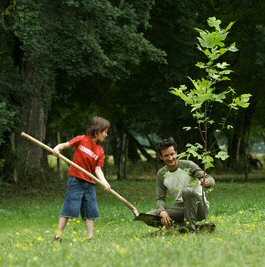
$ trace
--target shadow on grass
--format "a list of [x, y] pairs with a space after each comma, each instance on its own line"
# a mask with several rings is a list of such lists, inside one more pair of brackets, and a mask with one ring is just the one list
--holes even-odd
[[212, 223], [208, 223], [204, 224], [199, 224], [197, 227], [197, 228], [196, 232], [191, 232], [186, 228], [182, 226], [176, 225], [173, 226], [168, 228], [166, 227], [151, 228], [154, 230], [149, 230], [148, 233], [145, 234], [141, 237], [146, 238], [150, 237], [154, 238], [156, 237], [171, 236], [177, 236], [191, 234], [200, 234], [207, 233], [207, 234], [211, 233], [211, 234], [215, 233], [216, 229], [216, 225]]

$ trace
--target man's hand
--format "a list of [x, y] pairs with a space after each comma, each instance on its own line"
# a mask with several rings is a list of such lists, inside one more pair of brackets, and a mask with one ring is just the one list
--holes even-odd
[[199, 180], [201, 181], [201, 186], [205, 188], [206, 188], [210, 187], [210, 183], [207, 178]]
[[168, 213], [166, 211], [161, 211], [160, 214], [161, 218], [162, 216], [162, 221], [161, 219], [162, 224], [166, 226], [170, 226], [172, 222], [172, 220]]

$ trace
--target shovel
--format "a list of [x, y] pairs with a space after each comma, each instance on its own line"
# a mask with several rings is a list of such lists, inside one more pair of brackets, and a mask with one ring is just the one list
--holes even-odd
[[[111, 189], [107, 192], [109, 192], [122, 202], [133, 212], [134, 216], [134, 220], [142, 221], [146, 223], [147, 225], [156, 227], [161, 226], [162, 226], [161, 221], [161, 217], [159, 216], [142, 213], [139, 213], [137, 209], [133, 205], [120, 195], [112, 189]], [[61, 154], [58, 154], [57, 157], [63, 160], [70, 165], [71, 165], [79, 170], [88, 176], [96, 182], [102, 186], [105, 187], [104, 183], [96, 177], [78, 165]], [[22, 131], [21, 136], [22, 136], [43, 148], [53, 154], [53, 149], [46, 145], [29, 135], [23, 132]]]

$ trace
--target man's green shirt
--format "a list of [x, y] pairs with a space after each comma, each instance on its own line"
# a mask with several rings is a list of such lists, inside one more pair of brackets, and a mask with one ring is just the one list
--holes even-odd
[[[167, 166], [162, 167], [157, 173], [156, 188], [156, 194], [157, 208], [160, 212], [166, 209], [166, 197], [168, 192], [172, 194], [176, 200], [176, 204], [183, 203], [182, 193], [182, 189], [186, 188], [190, 188], [196, 191], [198, 195], [202, 195], [202, 187], [200, 184], [200, 180], [203, 179], [204, 172], [198, 165], [193, 162], [189, 160], [178, 160], [178, 167], [176, 171], [172, 172], [169, 171]], [[213, 187], [215, 183], [214, 179], [210, 175], [206, 174], [206, 177], [210, 183], [210, 188]], [[206, 203], [208, 203], [206, 199]]]

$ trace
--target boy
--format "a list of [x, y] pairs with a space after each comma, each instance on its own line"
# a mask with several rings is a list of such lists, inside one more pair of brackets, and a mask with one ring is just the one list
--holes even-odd
[[[69, 171], [68, 186], [64, 206], [59, 222], [57, 233], [53, 240], [57, 242], [61, 242], [64, 229], [67, 223], [69, 218], [78, 218], [80, 213], [83, 220], [85, 220], [87, 227], [89, 240], [94, 240], [94, 220], [99, 217], [98, 207], [96, 195], [95, 181], [77, 169], [72, 166], [71, 165]], [[91, 122], [86, 135], [81, 135], [77, 136], [68, 142], [61, 143], [54, 147], [54, 155], [59, 154], [62, 150], [74, 147], [75, 149], [73, 162], [75, 163], [89, 172], [96, 175], [105, 185], [105, 190], [109, 190], [110, 186], [106, 179], [102, 170], [104, 163], [104, 150], [100, 144], [107, 137], [110, 125], [109, 121], [101, 117], [94, 117]]]

